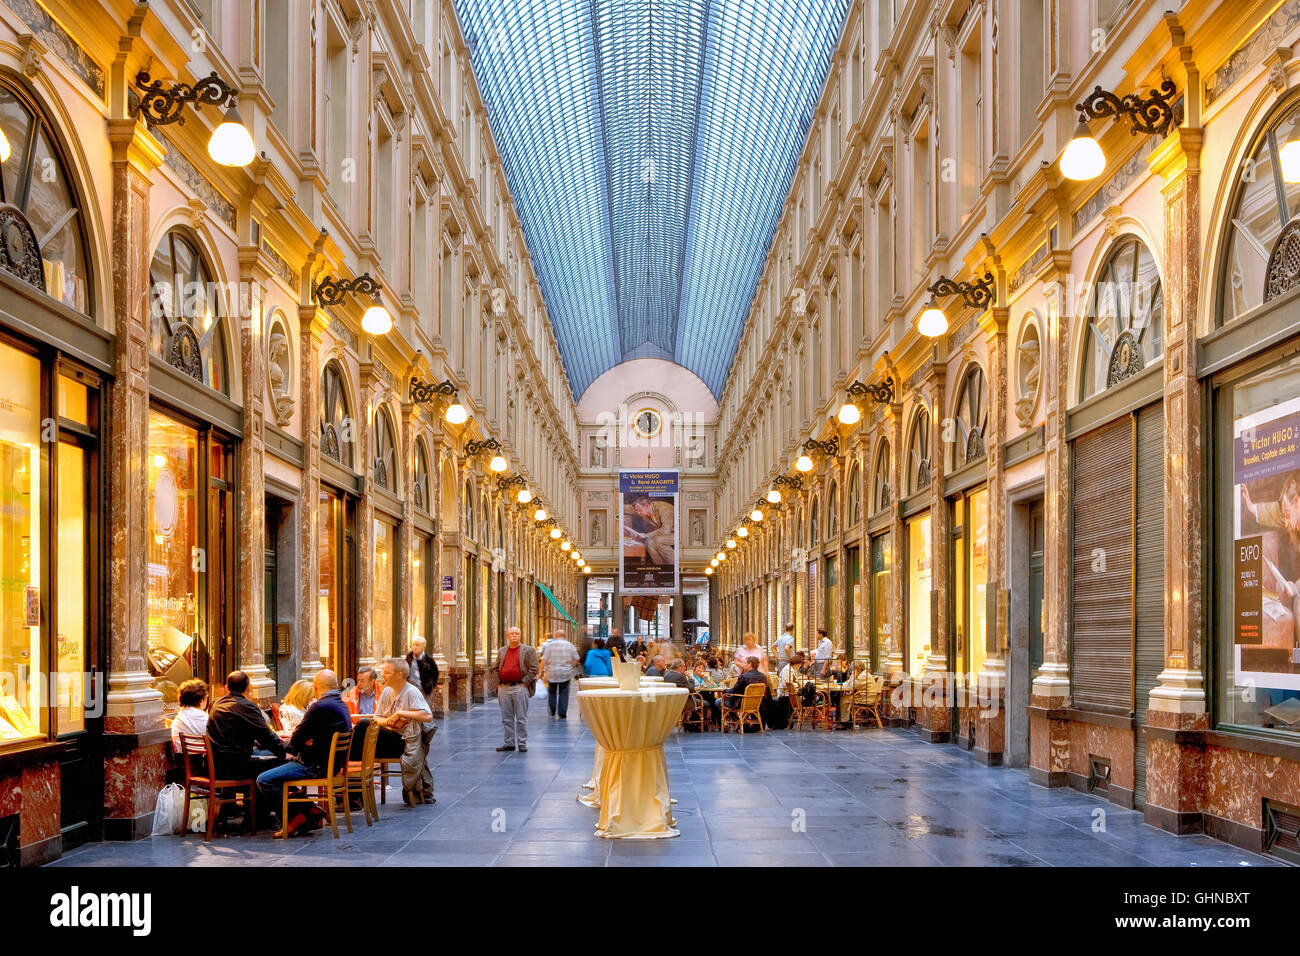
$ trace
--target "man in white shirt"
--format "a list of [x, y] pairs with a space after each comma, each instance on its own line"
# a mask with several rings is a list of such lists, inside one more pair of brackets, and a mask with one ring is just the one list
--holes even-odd
[[774, 642], [772, 655], [776, 661], [778, 673], [789, 662], [794, 646], [794, 624], [786, 623], [782, 634]]
[[824, 678], [833, 653], [832, 643], [824, 629], [818, 629], [819, 639], [815, 655], [816, 666], [815, 673], [818, 678]]
[[567, 719], [567, 708], [571, 679], [580, 659], [574, 645], [565, 638], [563, 630], [557, 630], [552, 633], [552, 638], [543, 649], [541, 655], [542, 679], [546, 682], [547, 688], [548, 709], [552, 718]]
[[405, 746], [401, 761], [404, 803], [409, 806], [424, 802], [433, 802], [433, 777], [427, 765], [429, 738], [423, 725], [432, 721], [432, 714], [421, 688], [408, 680], [410, 669], [406, 661], [400, 658], [393, 658], [383, 664], [384, 689], [376, 709], [376, 720], [382, 726], [401, 733]]

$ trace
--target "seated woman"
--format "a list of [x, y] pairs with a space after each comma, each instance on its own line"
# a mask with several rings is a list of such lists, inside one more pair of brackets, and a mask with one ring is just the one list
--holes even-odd
[[715, 684], [721, 684], [730, 676], [729, 669], [723, 665], [717, 657], [710, 657], [708, 662], [710, 677]]
[[844, 683], [850, 679], [852, 672], [846, 655], [839, 655], [834, 666], [830, 670], [829, 676], [832, 681], [839, 683]]
[[314, 696], [313, 685], [312, 681], [303, 679], [294, 683], [281, 702], [279, 709], [279, 713], [281, 724], [281, 735], [292, 734], [302, 719]]
[[194, 677], [182, 683], [179, 688], [179, 710], [171, 724], [172, 743], [174, 752], [180, 754], [180, 734], [203, 736], [206, 732], [208, 717], [206, 706], [208, 694], [208, 688], [205, 682]]
[[699, 659], [695, 663], [692, 674], [692, 682], [695, 687], [702, 687], [711, 686], [713, 682], [708, 670], [707, 664], [703, 659]]
[[613, 676], [611, 654], [605, 647], [605, 641], [601, 638], [596, 638], [583, 663], [584, 671], [587, 677]]

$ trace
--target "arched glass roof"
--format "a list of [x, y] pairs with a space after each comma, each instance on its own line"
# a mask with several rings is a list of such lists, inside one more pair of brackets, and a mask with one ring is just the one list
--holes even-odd
[[628, 358], [659, 357], [684, 365], [720, 396], [848, 7], [845, 0], [454, 0], [476, 77], [575, 396], [603, 372]]

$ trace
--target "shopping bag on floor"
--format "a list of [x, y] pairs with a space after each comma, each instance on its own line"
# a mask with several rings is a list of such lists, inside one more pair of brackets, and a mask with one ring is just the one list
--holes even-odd
[[188, 825], [189, 831], [195, 833], [206, 833], [208, 808], [208, 802], [206, 798], [191, 798], [190, 811]]
[[184, 806], [184, 789], [178, 784], [172, 783], [161, 789], [157, 800], [151, 836], [170, 835], [181, 832], [182, 817]]

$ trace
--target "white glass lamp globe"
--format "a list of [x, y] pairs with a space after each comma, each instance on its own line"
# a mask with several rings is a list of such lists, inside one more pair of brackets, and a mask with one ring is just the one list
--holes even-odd
[[861, 419], [861, 413], [856, 404], [852, 403], [846, 403], [840, 407], [837, 418], [842, 424], [849, 425], [857, 424]]
[[1094, 179], [1102, 173], [1105, 167], [1105, 157], [1100, 145], [1090, 132], [1085, 122], [1080, 122], [1061, 156], [1060, 167], [1062, 175], [1071, 180], [1084, 181]]
[[782, 499], [780, 492], [776, 489], [772, 489], [767, 494], [766, 499], [769, 503], [778, 504]]
[[236, 107], [230, 107], [224, 116], [221, 123], [217, 126], [209, 140], [208, 149], [211, 158], [219, 164], [232, 167], [245, 167], [255, 158], [256, 150], [252, 138]]
[[363, 315], [361, 324], [364, 331], [372, 335], [382, 335], [391, 331], [393, 324], [391, 315], [376, 295], [370, 306]]
[[[1283, 145], [1279, 151], [1279, 162], [1282, 173], [1282, 177], [1285, 182], [1292, 183], [1300, 182], [1300, 137], [1290, 140]], [[0, 159], [4, 159], [5, 155], [2, 148], [0, 148]]]
[[711, 567], [717, 567], [720, 563], [717, 558], [715, 558], [711, 560]]
[[736, 540], [733, 538], [727, 540], [726, 545], [728, 549], [734, 549], [738, 546]]
[[588, 574], [592, 573], [592, 569], [590, 565], [585, 565], [582, 569], [584, 574]]
[[517, 500], [520, 504], [526, 504], [530, 502], [532, 498], [531, 492], [525, 488], [518, 493]]
[[948, 329], [948, 322], [946, 316], [932, 298], [918, 320], [918, 331], [924, 336], [936, 338], [946, 333]]
[[795, 469], [805, 473], [810, 472], [814, 469], [814, 464], [811, 458], [806, 455], [801, 455], [795, 460]]
[[508, 464], [506, 460], [503, 456], [497, 455], [492, 458], [489, 466], [491, 471], [499, 473], [506, 470]]
[[566, 540], [562, 542], [560, 546], [561, 550], [566, 552], [571, 550], [572, 546], [570, 542]]
[[748, 529], [742, 526], [737, 529], [736, 533], [738, 537], [743, 538], [747, 537], [749, 533]]
[[534, 513], [534, 520], [538, 522], [546, 521], [547, 515], [544, 509], [538, 508]]
[[550, 533], [550, 537], [553, 539], [559, 539], [562, 535], [562, 531], [558, 528], [553, 528]]
[[755, 522], [761, 522], [764, 517], [763, 511], [756, 509], [751, 512], [750, 518]]
[[709, 567], [707, 568], [706, 568], [704, 573], [707, 575], [712, 575], [714, 570], [713, 567]]
[[458, 402], [454, 402], [448, 406], [444, 416], [448, 423], [457, 425], [462, 424], [467, 421], [468, 415], [466, 408]]

